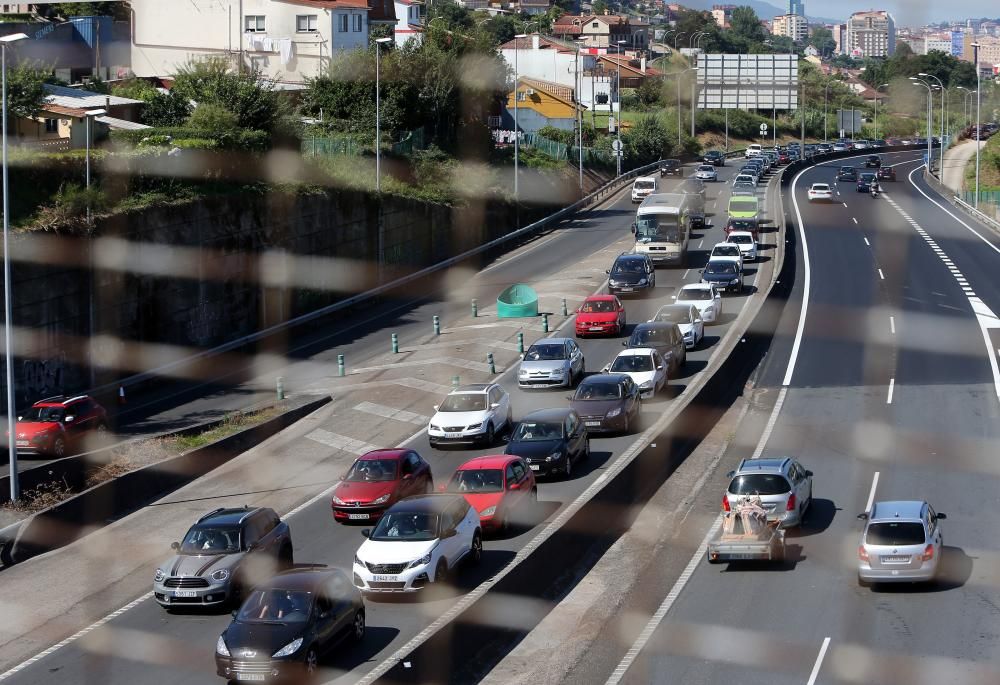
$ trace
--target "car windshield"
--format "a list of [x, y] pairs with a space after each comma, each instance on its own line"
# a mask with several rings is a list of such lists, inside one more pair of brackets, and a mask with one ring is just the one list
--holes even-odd
[[729, 227], [739, 230], [751, 230], [754, 226], [754, 222], [749, 219], [737, 219], [729, 221]]
[[705, 301], [713, 299], [713, 296], [710, 290], [699, 288], [694, 288], [690, 289], [682, 289], [677, 298], [688, 301]]
[[499, 469], [463, 469], [455, 472], [446, 489], [450, 492], [499, 492], [503, 490], [503, 472]]
[[866, 542], [873, 545], [889, 545], [894, 546], [917, 545], [923, 544], [925, 540], [924, 527], [920, 522], [914, 522], [891, 521], [887, 522], [872, 523], [867, 527]]
[[438, 515], [424, 512], [408, 512], [404, 511], [394, 512], [390, 511], [381, 519], [369, 538], [374, 541], [429, 541], [438, 538]]
[[656, 185], [654, 181], [636, 181], [633, 188], [640, 190], [648, 190], [655, 189]]
[[350, 482], [368, 482], [391, 481], [395, 480], [397, 471], [398, 460], [392, 459], [360, 459], [355, 461], [344, 480]]
[[731, 262], [711, 262], [706, 266], [705, 273], [714, 274], [734, 274], [738, 271], [736, 265]]
[[714, 172], [714, 167], [713, 167], [709, 165], [702, 165], [698, 167], [698, 171], [705, 172]]
[[648, 328], [639, 328], [634, 331], [629, 341], [629, 345], [633, 347], [640, 347], [654, 344], [658, 345], [667, 343], [669, 341], [668, 328], [664, 327], [650, 327]]
[[249, 623], [305, 623], [309, 618], [311, 612], [313, 597], [312, 593], [300, 590], [289, 590], [273, 588], [254, 590], [242, 605], [237, 616], [237, 621]]
[[691, 323], [690, 311], [688, 307], [683, 306], [672, 307], [668, 306], [660, 309], [657, 313], [655, 319], [659, 321], [678, 323]]
[[579, 386], [573, 398], [575, 400], [609, 400], [621, 398], [621, 388], [619, 383], [615, 382], [592, 382], [582, 384]]
[[840, 173], [845, 174], [852, 174], [854, 173], [854, 169], [850, 167], [843, 167], [840, 169]]
[[21, 417], [21, 420], [28, 422], [61, 422], [65, 415], [65, 409], [60, 406], [44, 406], [40, 407], [34, 406], [26, 410]]
[[828, 185], [826, 184], [814, 184], [813, 186], [813, 190], [820, 191], [829, 191], [830, 189]]
[[645, 272], [643, 261], [636, 259], [623, 259], [615, 262], [614, 266], [612, 270], [612, 274], [639, 274]]
[[[737, 244], [752, 244], [753, 240], [752, 236], [744, 235], [730, 235], [730, 241]], [[736, 249], [739, 250], [738, 246]]]
[[875, 174], [873, 173], [864, 173], [860, 175], [860, 180], [864, 181], [869, 182], [875, 178]]
[[611, 372], [619, 373], [642, 372], [648, 372], [653, 370], [653, 365], [652, 360], [649, 354], [643, 354], [639, 355], [622, 355], [616, 358], [610, 368]]
[[524, 359], [527, 361], [562, 360], [567, 358], [565, 346], [561, 344], [535, 344], [530, 347], [525, 354]]
[[755, 474], [738, 475], [731, 481], [728, 492], [733, 495], [778, 495], [790, 492], [791, 488], [786, 478], [779, 474], [753, 473]]
[[607, 313], [614, 312], [615, 310], [613, 302], [608, 300], [599, 300], [597, 301], [589, 301], [584, 303], [581, 308], [581, 312], [586, 313]]
[[562, 424], [553, 422], [526, 421], [522, 421], [518, 426], [512, 438], [515, 441], [541, 441], [558, 440], [562, 438]]
[[739, 247], [736, 245], [718, 245], [713, 249], [712, 256], [735, 257], [739, 257], [741, 253]]
[[235, 553], [240, 550], [240, 529], [236, 527], [204, 526], [198, 526], [190, 529], [182, 542], [180, 549], [181, 554], [195, 555]]
[[438, 409], [439, 412], [461, 412], [482, 411], [486, 409], [486, 395], [483, 393], [458, 393], [447, 396]]

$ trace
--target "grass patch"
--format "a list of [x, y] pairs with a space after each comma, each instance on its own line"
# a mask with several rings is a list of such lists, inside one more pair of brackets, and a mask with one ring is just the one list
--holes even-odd
[[287, 408], [282, 405], [273, 405], [264, 409], [248, 411], [239, 411], [229, 414], [215, 427], [200, 433], [184, 436], [174, 436], [161, 439], [163, 449], [175, 454], [179, 454], [208, 445], [212, 443], [235, 434], [247, 428], [261, 424], [281, 414]]

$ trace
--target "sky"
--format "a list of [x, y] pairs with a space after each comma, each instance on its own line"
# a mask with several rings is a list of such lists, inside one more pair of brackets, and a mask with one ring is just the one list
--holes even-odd
[[[916, 27], [927, 23], [983, 17], [995, 17], [1000, 15], [1000, 4], [992, 0], [840, 0], [833, 2], [826, 0], [804, 0], [806, 14], [812, 16], [820, 16], [844, 20], [853, 12], [874, 9], [887, 10], [894, 16], [897, 26], [911, 26]], [[788, 3], [775, 0], [766, 0], [771, 4], [786, 7]]]

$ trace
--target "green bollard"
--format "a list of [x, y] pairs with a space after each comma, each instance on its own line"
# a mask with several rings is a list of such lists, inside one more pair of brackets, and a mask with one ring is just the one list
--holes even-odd
[[517, 332], [517, 350], [519, 354], [524, 354], [524, 337], [523, 332]]
[[474, 318], [478, 317], [478, 303], [476, 299], [472, 299], [471, 303], [471, 307], [472, 317]]
[[440, 335], [440, 319], [438, 315], [434, 315], [433, 320], [434, 335]]
[[452, 377], [452, 387], [456, 389], [460, 386], [460, 376], [457, 376], [457, 375]]
[[346, 375], [345, 370], [345, 356], [342, 354], [338, 354], [337, 358], [338, 370], [338, 375], [342, 377]]
[[542, 317], [542, 326], [543, 332], [547, 333], [549, 331], [548, 318], [548, 314], [543, 312]]
[[391, 343], [392, 353], [396, 354], [399, 352], [398, 335], [395, 333], [391, 333]]
[[283, 382], [283, 377], [278, 376], [276, 382], [276, 390], [277, 400], [281, 401], [285, 399]]
[[563, 317], [568, 316], [567, 300], [564, 297], [561, 301], [561, 313]]
[[496, 371], [494, 357], [492, 353], [487, 353], [487, 361], [490, 373], [495, 375]]

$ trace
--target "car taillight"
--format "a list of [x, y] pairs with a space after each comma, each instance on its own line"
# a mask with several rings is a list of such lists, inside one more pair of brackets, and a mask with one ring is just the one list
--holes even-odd
[[726, 512], [730, 512], [731, 510], [727, 495], [724, 495], [722, 499], [722, 506], [724, 511]]
[[793, 492], [789, 497], [786, 507], [786, 511], [794, 511], [796, 507], [796, 496]]
[[934, 549], [932, 544], [928, 544], [925, 549], [922, 556], [922, 561], [926, 562], [927, 561], [931, 561], [934, 557]]
[[858, 556], [861, 561], [865, 562], [869, 562], [869, 556], [864, 546], [862, 544], [858, 549]]

